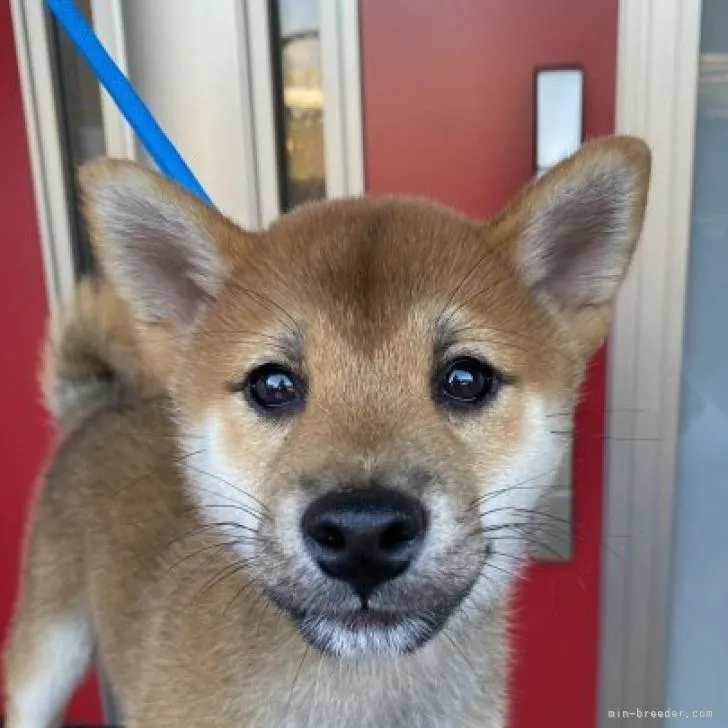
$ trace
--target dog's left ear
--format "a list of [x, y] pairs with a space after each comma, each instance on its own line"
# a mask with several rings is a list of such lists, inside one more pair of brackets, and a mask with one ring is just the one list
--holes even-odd
[[631, 137], [609, 137], [589, 143], [525, 190], [493, 224], [491, 232], [506, 234], [511, 261], [529, 289], [567, 323], [581, 352], [587, 357], [601, 344], [608, 331], [613, 300], [627, 269], [642, 228], [650, 177], [651, 155], [646, 143]]

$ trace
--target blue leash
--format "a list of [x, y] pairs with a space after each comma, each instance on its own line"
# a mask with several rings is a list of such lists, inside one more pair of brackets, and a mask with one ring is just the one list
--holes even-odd
[[141, 141], [144, 147], [162, 172], [209, 204], [211, 200], [181, 156], [135, 91], [129, 81], [116, 65], [82, 15], [71, 0], [46, 0], [47, 5], [78, 50], [83, 56], [99, 81], [110, 95]]

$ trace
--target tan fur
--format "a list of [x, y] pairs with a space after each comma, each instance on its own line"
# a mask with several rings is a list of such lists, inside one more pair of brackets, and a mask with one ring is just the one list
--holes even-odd
[[[427, 202], [398, 199], [345, 200], [305, 206], [283, 217], [263, 234], [245, 233], [166, 181], [123, 162], [95, 162], [82, 173], [91, 231], [106, 274], [129, 305], [106, 316], [106, 292], [82, 283], [71, 318], [50, 346], [47, 397], [61, 419], [59, 444], [39, 490], [28, 538], [15, 621], [6, 653], [9, 728], [49, 728], [30, 707], [51, 681], [41, 669], [55, 624], [68, 644], [88, 624], [130, 728], [178, 726], [396, 728], [503, 728], [505, 717], [505, 605], [511, 582], [499, 572], [519, 569], [524, 551], [490, 534], [504, 528], [497, 511], [532, 506], [554, 479], [586, 362], [606, 333], [613, 296], [639, 235], [649, 179], [649, 153], [641, 142], [625, 138], [595, 142], [523, 193], [502, 215], [483, 225]], [[346, 599], [302, 557], [297, 527], [305, 504], [329, 489], [376, 481], [415, 493], [431, 511], [428, 540], [417, 567], [382, 591], [414, 611], [459, 589], [467, 594], [450, 615], [445, 628], [411, 654], [347, 659], [324, 655], [309, 645], [279, 603]], [[561, 215], [555, 206], [602, 170], [628, 222], [613, 252], [572, 286], [585, 292], [564, 299], [562, 280], [542, 276], [554, 258], [538, 259], [544, 215]], [[124, 239], [136, 222], [116, 205], [135, 196], [139, 215], [150, 198], [184, 259], [194, 259], [195, 285], [170, 302], [140, 288], [148, 264], [156, 272], [152, 249]], [[434, 352], [481, 355], [509, 378], [486, 408], [464, 416], [444, 412], [430, 394]], [[286, 361], [308, 381], [305, 409], [284, 422], [266, 422], [230, 389], [253, 367], [267, 361]], [[123, 398], [107, 387], [88, 397], [82, 380], [97, 381], [100, 361], [126, 386]], [[189, 244], [214, 242], [216, 259]], [[60, 705], [76, 678], [57, 688]]]

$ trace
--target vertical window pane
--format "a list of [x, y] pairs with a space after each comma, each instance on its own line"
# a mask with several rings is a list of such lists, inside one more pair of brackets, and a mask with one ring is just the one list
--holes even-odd
[[[55, 56], [56, 81], [58, 85], [59, 113], [63, 129], [64, 154], [68, 178], [71, 182], [69, 208], [73, 213], [72, 228], [75, 265], [78, 273], [85, 273], [93, 267], [90, 245], [87, 240], [85, 226], [80, 216], [78, 191], [76, 181], [76, 169], [85, 161], [105, 154], [105, 144], [102, 118], [100, 89], [96, 79], [72, 43], [54, 19], [50, 19], [51, 47]], [[77, 0], [76, 5], [91, 24], [91, 13], [90, 0]]]
[[272, 36], [272, 61], [277, 108], [277, 131], [281, 209], [285, 211], [303, 202], [326, 197], [323, 124], [323, 97], [320, 46], [319, 0], [270, 0], [269, 7]]

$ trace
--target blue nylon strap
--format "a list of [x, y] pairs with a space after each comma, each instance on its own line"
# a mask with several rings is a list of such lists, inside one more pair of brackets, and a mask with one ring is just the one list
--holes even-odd
[[96, 77], [113, 99], [149, 154], [162, 172], [209, 204], [210, 200], [207, 194], [127, 79], [116, 65], [82, 15], [71, 0], [46, 0], [47, 5], [61, 26], [86, 60]]

